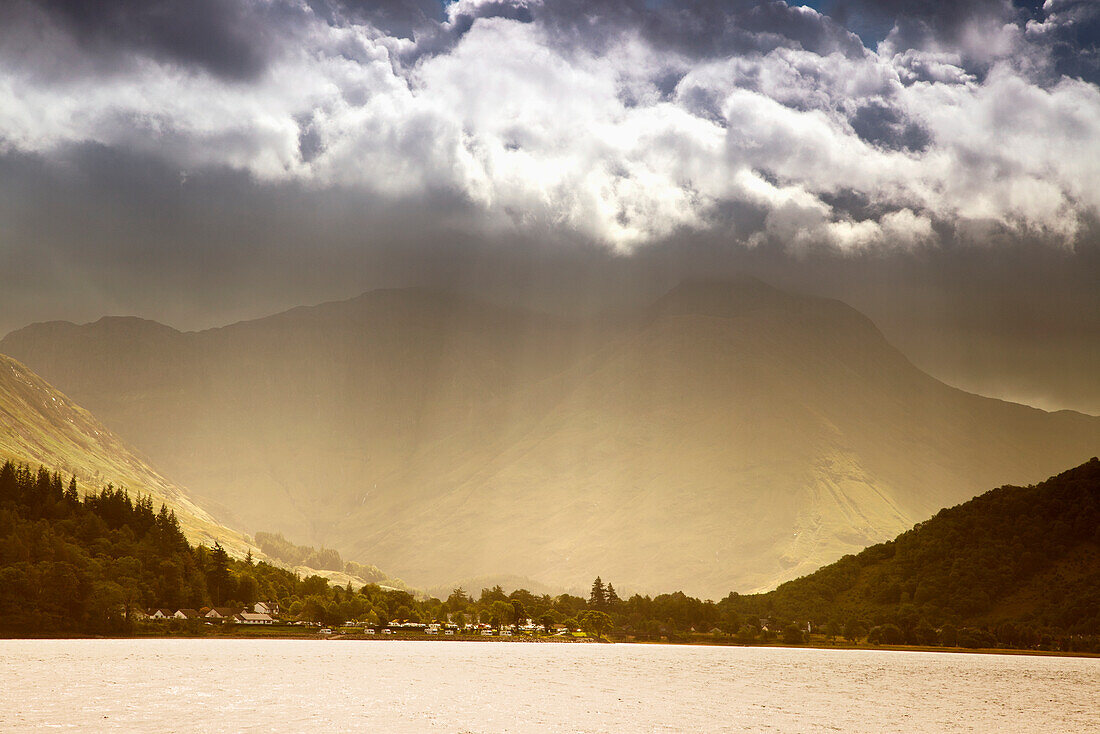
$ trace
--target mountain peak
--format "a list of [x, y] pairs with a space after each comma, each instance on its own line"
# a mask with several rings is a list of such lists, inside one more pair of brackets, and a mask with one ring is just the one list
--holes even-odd
[[174, 328], [153, 320], [132, 316], [105, 316], [92, 323], [86, 325], [89, 331], [116, 338], [151, 339], [179, 336], [180, 332]]
[[702, 315], [730, 318], [763, 309], [789, 308], [805, 301], [805, 298], [790, 294], [751, 276], [742, 276], [732, 279], [696, 279], [683, 281], [655, 302], [655, 310], [662, 315]]
[[67, 320], [57, 320], [34, 323], [11, 332], [4, 339], [5, 344], [19, 343], [28, 338], [70, 338], [78, 336], [86, 338], [117, 338], [122, 337], [134, 339], [154, 338], [167, 335], [177, 336], [180, 332], [173, 328], [155, 321], [133, 316], [105, 316], [95, 321], [79, 325]]
[[935, 510], [1004, 481], [1034, 481], [1094, 453], [1100, 442], [1100, 419], [1051, 414], [973, 396], [940, 384], [905, 360], [859, 312], [839, 301], [784, 292], [753, 278], [684, 281], [646, 311], [592, 325], [539, 316], [426, 289], [384, 290], [210, 331], [159, 338], [160, 328], [145, 321], [110, 319], [77, 330], [4, 341], [0, 347], [86, 406], [235, 525], [284, 532], [372, 561], [424, 586], [512, 573], [566, 589], [586, 583], [595, 570], [642, 591], [678, 586], [708, 594], [772, 586], [898, 533]]

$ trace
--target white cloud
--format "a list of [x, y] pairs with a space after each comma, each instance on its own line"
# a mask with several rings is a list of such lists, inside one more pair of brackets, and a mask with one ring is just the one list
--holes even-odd
[[[440, 190], [465, 197], [491, 228], [563, 229], [625, 251], [682, 231], [727, 226], [717, 213], [728, 203], [746, 204], [763, 212], [761, 232], [741, 233], [749, 244], [769, 237], [799, 247], [912, 247], [935, 241], [934, 220], [965, 229], [974, 221], [1072, 245], [1082, 220], [1100, 211], [1100, 88], [1068, 78], [1045, 86], [1005, 54], [1027, 43], [1018, 29], [997, 27], [985, 57], [990, 69], [980, 76], [963, 68], [960, 53], [974, 55], [982, 28], [963, 34], [967, 49], [896, 49], [888, 42], [862, 56], [815, 53], [789, 45], [722, 58], [694, 58], [655, 45], [629, 28], [606, 39], [599, 50], [566, 40], [538, 24], [483, 17], [445, 51], [402, 62], [415, 42], [388, 37], [369, 25], [333, 27], [317, 19], [297, 28], [262, 76], [249, 82], [233, 81], [137, 55], [111, 73], [62, 78], [6, 56], [0, 67], [0, 147], [46, 155], [69, 144], [91, 142], [162, 155], [183, 169], [222, 165], [248, 171], [261, 181], [294, 179], [310, 185], [360, 188], [365, 196], [411, 201]], [[73, 58], [75, 46], [51, 31], [51, 43]], [[476, 6], [464, 0], [449, 9], [452, 19]]]

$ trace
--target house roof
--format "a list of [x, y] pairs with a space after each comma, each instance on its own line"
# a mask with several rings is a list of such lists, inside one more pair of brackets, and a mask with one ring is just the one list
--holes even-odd
[[263, 613], [242, 612], [236, 615], [239, 618], [245, 621], [273, 621], [273, 619], [270, 615]]
[[176, 613], [182, 614], [187, 617], [195, 617], [199, 616], [199, 611], [195, 609], [185, 608], [181, 608], [176, 611]]

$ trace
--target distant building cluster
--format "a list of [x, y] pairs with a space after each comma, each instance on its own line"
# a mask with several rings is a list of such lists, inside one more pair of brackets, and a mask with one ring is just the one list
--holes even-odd
[[[341, 632], [388, 636], [414, 634], [433, 636], [453, 636], [457, 634], [490, 637], [513, 637], [549, 635], [567, 637], [584, 634], [580, 629], [571, 630], [568, 626], [560, 624], [545, 627], [532, 619], [523, 619], [514, 624], [492, 624], [474, 621], [473, 615], [454, 614], [441, 621], [417, 622], [396, 619], [387, 623], [377, 624], [351, 619], [340, 626]], [[185, 608], [174, 609], [166, 608], [151, 609], [142, 616], [150, 621], [198, 621], [208, 624], [229, 623], [247, 625], [271, 625], [278, 624], [317, 627], [320, 634], [333, 635], [333, 629], [322, 626], [320, 622], [307, 622], [282, 618], [277, 602], [256, 602], [251, 610], [234, 607], [203, 607], [199, 609]]]
[[199, 609], [186, 608], [174, 609], [159, 608], [149, 611], [146, 616], [152, 620], [168, 620], [172, 619], [187, 620], [199, 620], [214, 623], [232, 622], [237, 624], [254, 625], [270, 625], [279, 621], [279, 606], [277, 602], [256, 602], [251, 610], [232, 607], [203, 607]]

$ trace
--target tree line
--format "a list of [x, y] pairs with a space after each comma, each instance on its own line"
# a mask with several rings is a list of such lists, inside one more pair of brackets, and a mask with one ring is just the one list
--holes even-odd
[[[220, 544], [191, 546], [174, 512], [162, 504], [156, 511], [150, 496], [131, 497], [127, 490], [107, 485], [98, 492], [81, 492], [74, 476], [67, 483], [56, 473], [6, 461], [0, 469], [0, 634], [127, 634], [133, 632], [141, 612], [153, 608], [201, 608], [207, 606], [249, 606], [260, 600], [277, 600], [294, 609], [316, 614], [316, 609], [339, 609], [347, 590], [331, 587], [324, 577], [299, 575], [265, 562], [232, 559]], [[406, 592], [397, 593], [403, 601], [413, 601]]]
[[562, 626], [613, 639], [758, 643], [847, 642], [1100, 651], [1100, 460], [1095, 460], [1034, 487], [1004, 487], [942, 512], [891, 542], [876, 545], [766, 594], [730, 594], [715, 603], [679, 592], [621, 598], [614, 586], [597, 576], [587, 597], [484, 588], [477, 597], [458, 587], [445, 599], [419, 597], [408, 591], [371, 583], [359, 588], [337, 586], [320, 576], [305, 577], [268, 563], [232, 559], [221, 546], [190, 546], [172, 510], [107, 484], [97, 493], [81, 493], [75, 480], [9, 462], [0, 467], [0, 632], [24, 634], [84, 633], [125, 634], [133, 630], [136, 610], [158, 607], [247, 606], [258, 600], [277, 601], [288, 617], [333, 626], [352, 620], [379, 627], [393, 621], [515, 624], [530, 619], [547, 631]]

